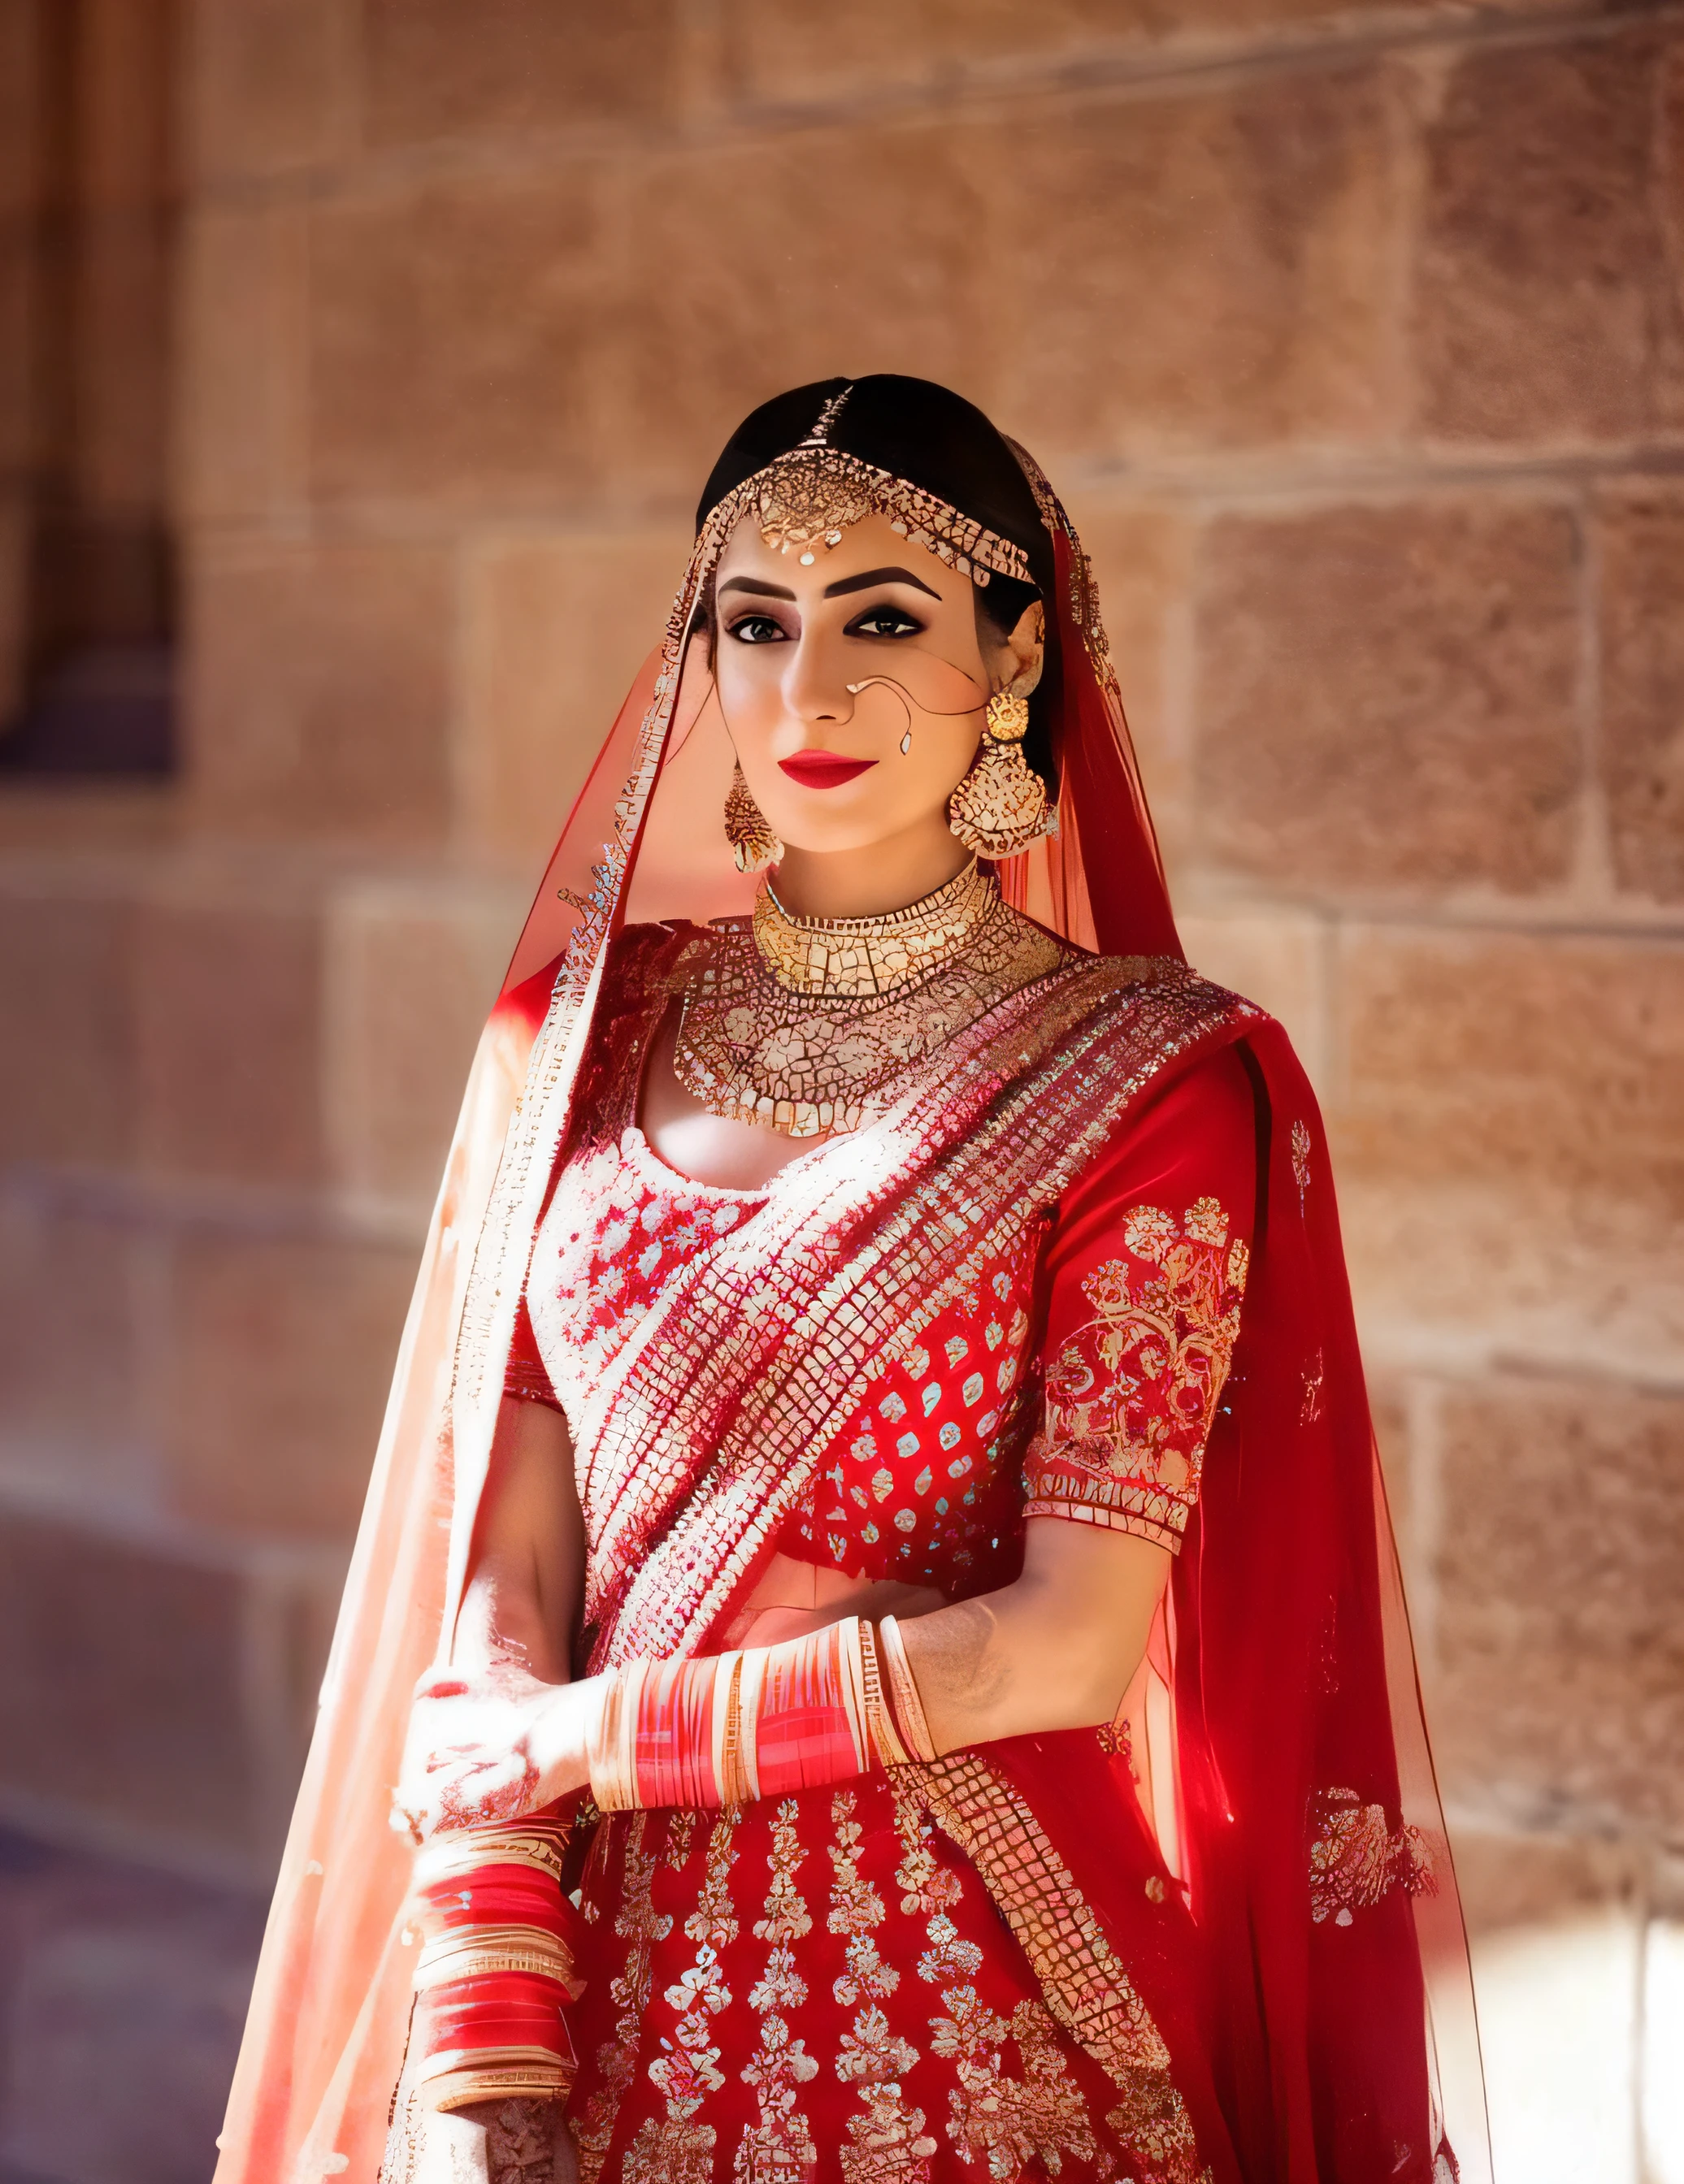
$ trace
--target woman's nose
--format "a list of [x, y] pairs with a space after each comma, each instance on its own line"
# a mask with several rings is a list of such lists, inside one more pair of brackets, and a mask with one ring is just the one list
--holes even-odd
[[855, 701], [846, 688], [846, 671], [840, 647], [821, 633], [804, 632], [792, 650], [784, 678], [784, 699], [787, 710], [794, 718], [810, 722], [845, 722], [852, 717]]

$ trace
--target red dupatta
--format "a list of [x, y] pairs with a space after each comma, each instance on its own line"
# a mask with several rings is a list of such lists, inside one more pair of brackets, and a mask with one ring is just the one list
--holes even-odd
[[[1157, 1658], [1179, 1780], [1179, 1867], [1222, 1998], [1213, 2083], [1245, 2176], [1257, 2184], [1444, 2183], [1453, 2155], [1469, 2184], [1490, 2174], [1466, 1957], [1377, 1467], [1321, 1124], [1309, 1087], [1278, 1026], [1236, 1018], [1256, 1092], [1263, 1198], [1238, 1350]], [[693, 618], [725, 538], [751, 502], [754, 478], [711, 511], [660, 646], [619, 714], [552, 857], [476, 1061], [426, 1250], [277, 1892], [223, 2137], [218, 2184], [298, 2184], [338, 2174], [373, 2180], [402, 2054], [410, 1970], [399, 1936], [410, 1860], [388, 1813], [414, 1680], [449, 1648], [520, 1291], [599, 991], [605, 944], [627, 922], [746, 910], [750, 889], [694, 815], [722, 806], [731, 757]], [[1007, 898], [1071, 940], [1109, 956], [1179, 957], [1163, 878], [1080, 543], [1045, 480], [1020, 450], [1056, 551], [1048, 672], [1061, 781], [1060, 833], [1001, 866]], [[1092, 1913], [1097, 1940], [1082, 1977], [1127, 1987], [1127, 1923], [1109, 1917], [1118, 1864], [1084, 1827], [1081, 1769], [1022, 1739], [937, 1763], [928, 1802], [988, 1877], [988, 1801], [1018, 1797]], [[733, 1590], [722, 1532], [694, 1616], [676, 1640], [694, 1645]], [[872, 504], [902, 510], [890, 480]]]

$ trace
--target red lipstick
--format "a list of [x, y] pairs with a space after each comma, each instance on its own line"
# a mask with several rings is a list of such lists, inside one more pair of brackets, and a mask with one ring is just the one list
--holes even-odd
[[802, 787], [821, 789], [835, 788], [859, 776], [878, 763], [874, 760], [850, 758], [839, 754], [817, 749], [799, 750], [778, 763], [782, 771]]

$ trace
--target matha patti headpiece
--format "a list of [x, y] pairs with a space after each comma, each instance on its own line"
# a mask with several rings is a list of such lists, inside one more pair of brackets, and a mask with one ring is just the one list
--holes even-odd
[[828, 434], [852, 390], [850, 384], [827, 399], [807, 437], [726, 497], [713, 515], [733, 522], [745, 505], [754, 510], [765, 543], [783, 553], [795, 551], [804, 566], [839, 543], [845, 531], [875, 511], [888, 515], [894, 532], [929, 551], [982, 588], [993, 572], [1033, 582], [1026, 553], [923, 488], [828, 444]]
[[763, 474], [758, 499], [760, 529], [767, 544], [785, 554], [796, 549], [804, 566], [812, 564], [817, 549], [828, 550], [839, 543], [844, 531], [871, 513], [871, 504], [858, 482], [849, 474], [848, 459], [828, 446], [829, 427], [846, 401], [852, 387], [845, 386], [826, 401], [807, 437]]

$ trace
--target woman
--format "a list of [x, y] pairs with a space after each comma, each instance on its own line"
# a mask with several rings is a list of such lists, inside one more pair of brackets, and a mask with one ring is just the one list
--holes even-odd
[[1181, 961], [1080, 546], [1040, 471], [967, 403], [923, 382], [884, 376], [800, 388], [753, 413], [715, 466], [667, 638], [624, 708], [558, 848], [476, 1067], [410, 1323], [225, 2133], [224, 2179], [330, 2176], [702, 2180], [1129, 2177], [1147, 2184], [1443, 2182], [1486, 2170], [1464, 1951], [1425, 1753], [1314, 1100], [1278, 1026]]

